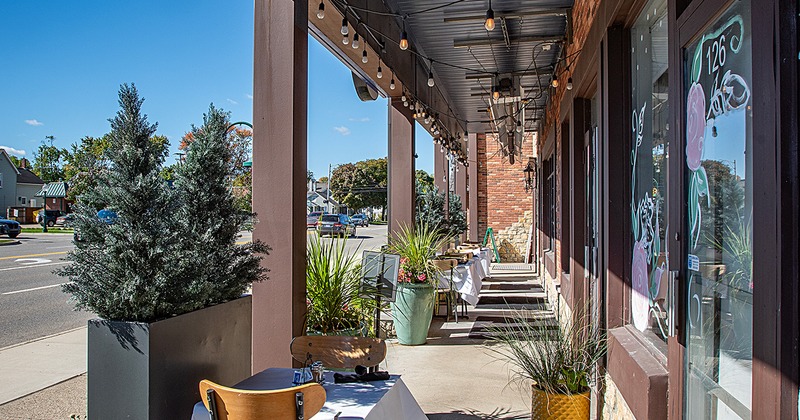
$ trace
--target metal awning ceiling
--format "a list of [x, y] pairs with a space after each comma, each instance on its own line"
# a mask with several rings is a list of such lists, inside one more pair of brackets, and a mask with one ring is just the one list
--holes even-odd
[[[497, 123], [524, 123], [525, 131], [537, 130], [542, 119], [554, 70], [561, 73], [566, 62], [563, 52], [566, 40], [570, 37], [569, 9], [573, 4], [573, 0], [495, 0], [490, 3], [495, 15], [495, 29], [489, 32], [483, 27], [488, 5], [488, 0], [330, 0], [339, 10], [349, 9], [364, 28], [370, 27], [369, 19], [376, 21], [390, 17], [398, 29], [389, 37], [385, 26], [375, 29], [379, 42], [396, 42], [404, 25], [412, 46], [408, 51], [422, 67], [432, 70], [436, 88], [446, 100], [448, 109], [440, 105], [436, 112], [451, 114], [466, 130], [478, 132], [492, 132], [505, 130]], [[500, 101], [492, 101], [493, 87], [502, 83], [510, 84], [511, 88], [504, 91]]]

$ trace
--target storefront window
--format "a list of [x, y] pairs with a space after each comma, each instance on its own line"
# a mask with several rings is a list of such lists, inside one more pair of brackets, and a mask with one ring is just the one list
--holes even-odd
[[645, 7], [631, 31], [632, 75], [632, 103], [634, 107], [631, 118], [632, 144], [630, 160], [631, 168], [631, 211], [632, 243], [631, 280], [632, 284], [631, 303], [631, 320], [636, 329], [665, 341], [668, 333], [667, 319], [668, 257], [666, 243], [667, 227], [668, 131], [668, 69], [667, 6], [666, 0], [653, 0]]
[[688, 284], [686, 354], [686, 418], [731, 419], [751, 417], [753, 288], [758, 287], [758, 279], [753, 278], [752, 241], [752, 108], [751, 94], [752, 76], [750, 1], [740, 0], [735, 2], [717, 18], [684, 50], [685, 110], [686, 226], [687, 249], [686, 268]]

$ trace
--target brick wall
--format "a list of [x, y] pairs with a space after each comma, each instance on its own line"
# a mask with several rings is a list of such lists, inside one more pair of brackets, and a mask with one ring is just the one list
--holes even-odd
[[488, 226], [493, 228], [502, 262], [521, 262], [525, 258], [528, 235], [532, 222], [533, 194], [525, 191], [523, 170], [528, 161], [527, 156], [533, 156], [533, 135], [526, 138], [523, 147], [523, 158], [518, 158], [513, 165], [500, 153], [500, 146], [493, 134], [478, 135], [478, 143], [479, 180], [478, 191], [479, 213], [479, 231], [481, 240]]

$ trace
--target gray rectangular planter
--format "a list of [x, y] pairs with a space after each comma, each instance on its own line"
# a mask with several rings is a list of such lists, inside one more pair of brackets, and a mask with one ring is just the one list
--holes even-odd
[[206, 378], [222, 384], [235, 384], [251, 375], [251, 351], [252, 299], [250, 295], [232, 301], [152, 323], [125, 322], [96, 319], [88, 321], [88, 419], [182, 419], [191, 417], [193, 405], [200, 400], [198, 382]]

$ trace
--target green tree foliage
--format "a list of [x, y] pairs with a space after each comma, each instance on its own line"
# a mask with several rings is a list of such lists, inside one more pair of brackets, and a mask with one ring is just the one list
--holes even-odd
[[332, 172], [330, 188], [334, 198], [341, 203], [352, 209], [359, 209], [367, 207], [385, 207], [387, 202], [387, 158], [372, 159], [340, 165]]
[[[92, 311], [106, 319], [148, 322], [187, 312], [238, 297], [250, 282], [265, 279], [265, 269], [260, 267], [258, 252], [268, 251], [262, 243], [241, 246], [235, 244], [236, 233], [248, 216], [232, 210], [233, 198], [226, 184], [227, 162], [223, 162], [225, 147], [213, 142], [221, 127], [219, 112], [212, 108], [206, 120], [208, 135], [188, 150], [186, 165], [177, 176], [178, 188], [170, 189], [160, 175], [168, 149], [167, 141], [151, 141], [157, 125], [149, 124], [141, 109], [143, 101], [133, 85], [122, 85], [119, 94], [120, 109], [111, 123], [110, 144], [105, 154], [109, 163], [108, 170], [100, 173], [98, 182], [78, 197], [75, 225], [82, 238], [67, 258], [71, 263], [56, 272], [70, 279], [62, 289], [73, 296], [77, 308]], [[119, 216], [113, 224], [107, 224], [96, 218], [96, 209], [89, 203], [104, 203]]]
[[11, 154], [8, 155], [12, 163], [15, 167], [20, 167], [22, 159], [19, 158], [13, 155], [9, 155]]
[[443, 234], [451, 237], [455, 237], [467, 230], [466, 214], [462, 208], [461, 198], [455, 194], [450, 194], [449, 218], [445, 220], [445, 197], [444, 193], [439, 193], [438, 189], [434, 187], [425, 191], [418, 191], [416, 202], [417, 207], [416, 218], [417, 225], [427, 225]]
[[313, 171], [309, 170], [307, 170], [307, 182], [309, 182], [314, 178], [314, 174]]
[[69, 154], [68, 149], [59, 149], [51, 144], [47, 144], [43, 142], [34, 154], [34, 160], [31, 170], [45, 182], [53, 182], [66, 179], [64, 171], [64, 164]]
[[425, 171], [418, 168], [415, 172], [416, 191], [426, 192], [434, 187], [434, 180], [432, 175]]

